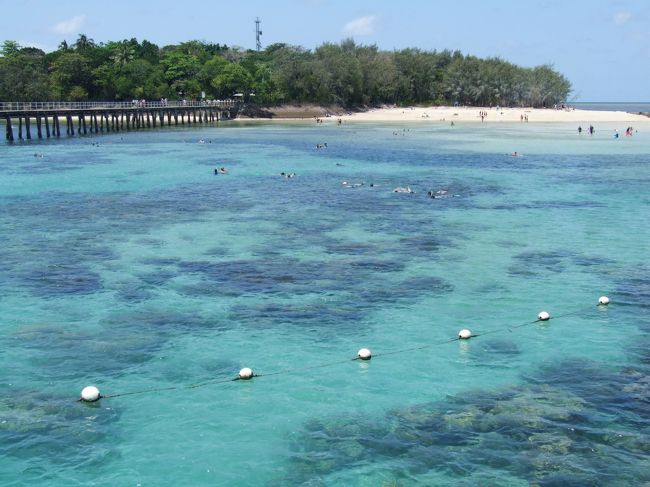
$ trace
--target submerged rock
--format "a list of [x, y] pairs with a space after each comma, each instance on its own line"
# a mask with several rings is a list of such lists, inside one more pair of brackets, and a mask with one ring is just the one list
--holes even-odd
[[79, 403], [68, 397], [63, 398], [44, 393], [16, 389], [4, 392], [0, 402], [0, 440], [4, 454], [17, 457], [35, 459], [46, 462], [90, 462], [100, 460], [111, 453], [102, 442], [102, 438], [116, 434], [111, 427], [120, 415], [114, 409], [96, 404]]
[[294, 472], [288, 480], [293, 484], [312, 485], [311, 480], [357, 468], [369, 462], [400, 465], [392, 472], [398, 485], [417, 485], [417, 480], [435, 473], [443, 475], [447, 485], [473, 485], [467, 479], [490, 478], [485, 485], [491, 485], [503, 478], [513, 479], [509, 485], [566, 486], [622, 486], [650, 480], [650, 422], [641, 410], [648, 410], [650, 380], [644, 372], [637, 370], [610, 372], [584, 362], [581, 366], [569, 361], [539, 371], [527, 384], [496, 391], [472, 391], [442, 401], [389, 411], [382, 420], [372, 421], [357, 417], [340, 417], [310, 422], [296, 440], [297, 449], [288, 469]]

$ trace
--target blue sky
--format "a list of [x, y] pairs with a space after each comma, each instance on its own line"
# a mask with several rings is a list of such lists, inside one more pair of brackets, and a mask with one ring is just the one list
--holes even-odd
[[481, 57], [499, 57], [525, 67], [551, 63], [573, 83], [575, 101], [650, 101], [650, 0], [445, 0], [247, 0], [243, 1], [201, 0], [0, 0], [0, 40], [11, 39], [23, 45], [34, 45], [50, 52], [64, 39], [72, 43], [81, 32], [98, 42], [135, 37], [148, 40], [161, 46], [192, 39], [255, 48], [255, 16], [262, 19], [263, 46], [280, 41], [313, 49], [324, 41], [337, 42], [349, 36], [362, 44], [374, 44], [385, 50], [413, 47], [429, 50], [455, 49]]

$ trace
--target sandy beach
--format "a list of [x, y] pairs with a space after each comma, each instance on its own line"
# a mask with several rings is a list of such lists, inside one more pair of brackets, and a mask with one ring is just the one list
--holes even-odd
[[[389, 107], [373, 108], [351, 112], [339, 107], [324, 107], [312, 105], [267, 107], [252, 117], [239, 116], [238, 119], [255, 120], [267, 120], [271, 119], [294, 120], [322, 118], [324, 122], [333, 121], [340, 119], [344, 122], [448, 122], [507, 123], [520, 122], [536, 123], [540, 122], [551, 123], [569, 122], [583, 124], [603, 122], [650, 123], [650, 117], [640, 114], [621, 111], [601, 111], [573, 109], [510, 108], [480, 107]], [[484, 113], [483, 120], [480, 113]]]
[[[453, 121], [486, 123], [505, 122], [527, 122], [531, 123], [540, 122], [569, 122], [582, 123], [613, 122], [646, 123], [650, 122], [650, 118], [644, 115], [630, 113], [619, 111], [599, 111], [572, 109], [503, 108], [457, 107], [396, 107], [390, 108], [371, 109], [367, 111], [344, 115], [340, 117], [345, 121], [361, 121], [392, 122], [407, 121], [411, 122], [420, 121], [443, 121], [451, 123]], [[480, 113], [484, 113], [483, 119]]]

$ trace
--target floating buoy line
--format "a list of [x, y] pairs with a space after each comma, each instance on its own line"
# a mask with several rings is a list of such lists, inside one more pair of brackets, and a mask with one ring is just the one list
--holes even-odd
[[[78, 401], [90, 403], [105, 399], [183, 389], [194, 389], [210, 385], [221, 384], [243, 380], [248, 381], [254, 378], [266, 377], [283, 374], [294, 373], [296, 369], [289, 369], [260, 374], [255, 373], [252, 368], [244, 367], [239, 372], [237, 376], [230, 378], [221, 378], [209, 379], [195, 384], [145, 389], [130, 392], [102, 395], [97, 385], [89, 385], [83, 388]], [[368, 361], [374, 358], [410, 352], [447, 344], [455, 341], [466, 340], [496, 333], [503, 332], [503, 329], [497, 329], [477, 334], [466, 328], [460, 330], [456, 337], [445, 340], [403, 349], [388, 351], [378, 354], [373, 354], [369, 348], [361, 348], [358, 352], [356, 357], [301, 368], [302, 371], [330, 367], [359, 360]], [[582, 313], [593, 308], [592, 306], [552, 317], [548, 311], [541, 311], [536, 318], [538, 319], [505, 328], [508, 332], [537, 323], [544, 322]], [[606, 296], [601, 296], [598, 300], [597, 306], [601, 307], [609, 305], [610, 299]]]

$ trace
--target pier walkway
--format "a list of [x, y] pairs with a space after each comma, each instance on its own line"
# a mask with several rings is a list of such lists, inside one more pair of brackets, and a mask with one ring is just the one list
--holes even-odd
[[[167, 122], [167, 126], [176, 125], [211, 123], [230, 118], [237, 110], [240, 103], [234, 100], [198, 101], [161, 101], [147, 102], [135, 100], [131, 102], [0, 102], [0, 120], [6, 121], [6, 140], [13, 141], [17, 138], [23, 141], [23, 136], [28, 140], [32, 138], [32, 123], [36, 124], [36, 134], [39, 139], [45, 137], [59, 137], [61, 133], [61, 125], [65, 125], [65, 133], [69, 136], [75, 136], [75, 124], [77, 135], [95, 133], [127, 131], [162, 126]], [[14, 121], [17, 121], [17, 135], [14, 134]]]

